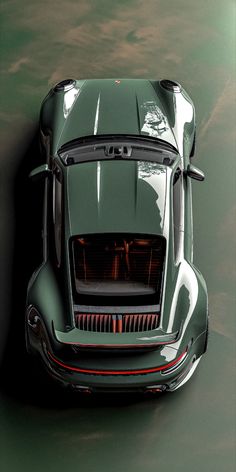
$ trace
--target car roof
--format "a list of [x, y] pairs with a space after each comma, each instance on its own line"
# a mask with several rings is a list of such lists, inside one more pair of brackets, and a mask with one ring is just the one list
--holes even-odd
[[163, 234], [165, 208], [166, 200], [167, 174], [171, 174], [171, 169], [158, 163], [133, 160], [110, 160], [87, 162], [71, 166], [64, 169], [67, 175], [65, 182], [70, 225], [70, 235], [77, 235], [95, 233], [110, 233], [114, 232], [152, 234]]

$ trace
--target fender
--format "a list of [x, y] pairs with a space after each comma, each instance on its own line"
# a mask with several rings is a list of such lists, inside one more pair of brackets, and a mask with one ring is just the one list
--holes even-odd
[[68, 313], [68, 309], [66, 306], [65, 300], [62, 296], [61, 291], [50, 262], [46, 260], [32, 276], [29, 284], [27, 296], [27, 306], [34, 305], [42, 316], [48, 332], [52, 334], [52, 322], [56, 329], [63, 330], [65, 329], [65, 313]]
[[168, 321], [167, 332], [171, 332], [179, 327], [183, 323], [181, 339], [173, 346], [178, 349], [181, 343], [188, 339], [195, 338], [200, 333], [205, 331], [207, 327], [208, 307], [208, 301], [206, 284], [200, 272], [196, 269], [194, 265], [184, 260], [179, 265], [177, 273], [176, 283], [173, 286], [175, 287], [173, 292], [167, 295], [170, 301], [170, 309], [167, 317], [166, 318]]

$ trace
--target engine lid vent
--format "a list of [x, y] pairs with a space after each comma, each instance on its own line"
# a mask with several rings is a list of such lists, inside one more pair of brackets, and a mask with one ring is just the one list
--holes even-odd
[[148, 331], [153, 330], [157, 328], [159, 324], [159, 313], [145, 313], [125, 314], [121, 315], [100, 313], [80, 313], [76, 312], [75, 315], [75, 319], [77, 328], [84, 331], [96, 332], [117, 333], [127, 333]]

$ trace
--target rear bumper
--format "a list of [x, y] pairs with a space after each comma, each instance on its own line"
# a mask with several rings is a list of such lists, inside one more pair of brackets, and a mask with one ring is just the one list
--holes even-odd
[[[69, 387], [77, 391], [94, 392], [133, 392], [172, 391], [177, 389], [183, 383], [185, 378], [190, 378], [195, 369], [196, 364], [198, 359], [201, 354], [201, 347], [203, 343], [204, 332], [192, 345], [188, 351], [179, 352], [171, 348], [167, 348], [174, 351], [174, 361], [163, 363], [163, 356], [162, 363], [159, 367], [144, 368], [140, 368], [138, 354], [136, 361], [137, 368], [128, 370], [129, 366], [123, 370], [115, 369], [115, 361], [113, 370], [93, 368], [91, 360], [91, 366], [87, 364], [87, 368], [81, 367], [77, 364], [62, 360], [58, 355], [53, 352], [51, 346], [42, 338], [32, 339], [29, 331], [29, 341], [31, 350], [39, 354], [49, 374], [58, 382], [65, 387]], [[157, 358], [157, 367], [160, 363], [160, 351], [154, 351]]]
[[122, 374], [114, 375], [85, 374], [68, 372], [62, 367], [59, 368], [50, 358], [44, 359], [48, 371], [53, 378], [64, 386], [79, 392], [94, 393], [104, 392], [108, 393], [117, 392], [125, 393], [132, 392], [160, 392], [177, 390], [183, 384], [191, 377], [200, 359], [196, 359], [196, 355], [190, 355], [180, 367], [176, 368], [174, 374], [164, 374], [160, 372], [156, 373], [135, 374], [123, 375]]

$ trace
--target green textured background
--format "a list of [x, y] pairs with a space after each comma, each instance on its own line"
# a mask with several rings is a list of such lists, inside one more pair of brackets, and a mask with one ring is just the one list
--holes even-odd
[[[28, 471], [34, 472], [72, 470], [116, 472], [120, 471], [151, 472], [160, 470], [217, 472], [234, 470], [235, 414], [236, 373], [235, 368], [236, 283], [235, 224], [236, 194], [235, 171], [235, 59], [236, 55], [235, 18], [235, 2], [228, 0], [123, 0], [57, 1], [1, 0], [0, 74], [1, 96], [0, 120], [1, 142], [0, 193], [0, 311], [1, 325], [0, 354], [3, 359], [0, 377], [0, 467], [3, 472]], [[40, 213], [36, 194], [27, 183], [27, 173], [38, 160], [35, 134], [40, 104], [51, 85], [68, 75], [79, 78], [116, 77], [172, 78], [182, 83], [195, 102], [197, 117], [197, 154], [194, 163], [205, 171], [205, 183], [193, 183], [195, 262], [205, 276], [209, 289], [211, 331], [209, 350], [193, 379], [180, 391], [160, 397], [142, 397], [85, 399], [63, 394], [42, 379], [27, 361], [23, 349], [24, 302], [27, 279], [39, 249], [38, 232]], [[33, 251], [27, 250], [32, 239], [34, 244]]]

